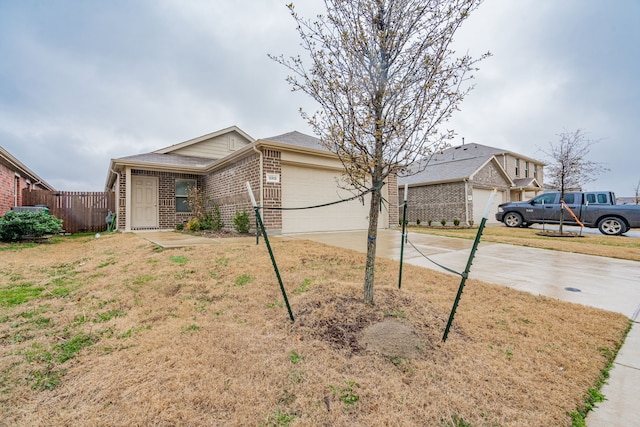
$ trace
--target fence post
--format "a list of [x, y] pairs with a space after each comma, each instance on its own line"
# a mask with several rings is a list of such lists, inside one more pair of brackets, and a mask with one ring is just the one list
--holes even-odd
[[254, 208], [256, 219], [264, 236], [264, 240], [268, 250], [272, 263], [279, 284], [288, 312], [291, 321], [294, 321], [294, 317], [289, 303], [275, 259], [273, 252], [268, 239], [268, 236], [264, 227], [259, 211], [260, 208], [258, 207], [249, 182], [247, 182], [246, 185]]
[[407, 204], [407, 200], [408, 184], [405, 184], [404, 191], [403, 215], [402, 220], [402, 235], [400, 257], [399, 274], [398, 289], [401, 289], [402, 275], [403, 261], [404, 245], [406, 237], [405, 231], [406, 229], [406, 220]]
[[471, 250], [465, 270], [462, 274], [462, 278], [459, 287], [443, 336], [442, 341], [445, 342], [448, 336], [449, 331], [453, 321], [457, 307], [459, 303], [472, 263], [476, 251], [484, 228], [488, 217], [489, 211], [496, 194], [495, 188], [492, 192], [483, 215], [478, 231]]

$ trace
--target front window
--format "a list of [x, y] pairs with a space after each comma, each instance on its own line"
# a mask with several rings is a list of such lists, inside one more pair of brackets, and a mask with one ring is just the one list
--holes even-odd
[[515, 176], [519, 176], [520, 172], [520, 159], [515, 159]]
[[191, 212], [188, 202], [188, 190], [191, 188], [196, 186], [196, 180], [190, 179], [176, 179], [175, 184], [176, 211], [177, 212]]
[[529, 176], [529, 162], [527, 161], [525, 161], [525, 178], [528, 178]]
[[536, 164], [534, 164], [534, 169], [533, 174], [534, 172], [534, 178], [537, 179], [538, 177], [538, 165]]

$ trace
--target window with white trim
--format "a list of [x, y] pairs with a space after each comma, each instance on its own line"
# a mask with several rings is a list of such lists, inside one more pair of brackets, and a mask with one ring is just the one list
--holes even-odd
[[191, 212], [188, 202], [188, 193], [189, 189], [196, 186], [196, 180], [192, 179], [175, 179], [175, 186], [176, 212], [181, 212], [186, 213]]

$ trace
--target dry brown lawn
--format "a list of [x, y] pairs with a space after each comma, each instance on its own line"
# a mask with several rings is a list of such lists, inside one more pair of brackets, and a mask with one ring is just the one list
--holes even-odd
[[143, 426], [262, 426], [374, 426], [571, 426], [571, 414], [581, 407], [624, 338], [630, 322], [624, 316], [469, 280], [447, 342], [440, 341], [460, 281], [455, 277], [407, 265], [403, 269], [403, 289], [397, 290], [398, 262], [378, 259], [374, 306], [361, 303], [364, 255], [315, 243], [271, 239], [296, 322], [290, 322], [264, 243], [219, 241], [208, 247], [162, 250], [133, 234], [110, 234], [97, 239], [87, 236], [29, 247], [0, 245], [0, 424], [15, 426]]

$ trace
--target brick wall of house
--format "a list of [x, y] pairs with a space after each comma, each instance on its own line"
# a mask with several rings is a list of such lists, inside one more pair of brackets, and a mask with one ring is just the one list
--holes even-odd
[[398, 197], [399, 194], [396, 174], [392, 174], [387, 177], [386, 183], [388, 194], [387, 196], [389, 204], [389, 227], [394, 228], [399, 226], [399, 214], [398, 209], [394, 208], [399, 205], [399, 200], [403, 200]]
[[121, 173], [117, 182], [114, 190], [116, 194], [116, 203], [118, 212], [116, 212], [117, 216], [117, 230], [124, 230], [126, 226], [126, 178], [124, 173]]
[[219, 207], [225, 231], [234, 231], [233, 219], [237, 213], [245, 210], [249, 213], [251, 228], [255, 230], [255, 215], [246, 186], [246, 182], [250, 183], [257, 202], [259, 203], [260, 175], [260, 167], [259, 156], [256, 152], [208, 175], [204, 181], [205, 192], [210, 204], [207, 208], [212, 209], [214, 205]]
[[[11, 209], [11, 207], [15, 205], [14, 186], [15, 175], [14, 171], [10, 169], [6, 166], [0, 162], [0, 215], [2, 215]], [[19, 196], [20, 196], [21, 192], [18, 192]]]
[[[10, 210], [14, 206], [22, 206], [22, 190], [28, 188], [35, 190], [41, 188], [41, 186], [29, 184], [26, 178], [20, 176], [16, 176], [16, 171], [12, 169], [3, 163], [0, 163], [0, 216]], [[16, 198], [15, 189], [16, 183], [17, 181], [17, 200]]]
[[[202, 188], [204, 184], [204, 178], [198, 175], [190, 174], [141, 170], [134, 170], [130, 171], [132, 176], [137, 176], [141, 175], [158, 177], [158, 199], [159, 229], [173, 229], [179, 224], [184, 224], [194, 216], [190, 213], [182, 213], [176, 212], [175, 197], [175, 179], [193, 179], [197, 181], [197, 185]], [[121, 172], [118, 188], [116, 192], [117, 202], [119, 207], [118, 226], [119, 229], [125, 229], [126, 223], [126, 174]]]
[[508, 183], [505, 179], [503, 175], [495, 164], [492, 161], [476, 173], [473, 177], [473, 186], [488, 189], [496, 188], [500, 190], [507, 190], [510, 188]]
[[[431, 219], [434, 224], [439, 223], [441, 219], [445, 219], [450, 225], [456, 217], [463, 223], [467, 221], [465, 205], [466, 204], [465, 183], [461, 181], [460, 182], [437, 184], [427, 186], [415, 187], [410, 187], [408, 191], [407, 206], [407, 221], [414, 223], [418, 220], [425, 224]], [[404, 188], [399, 188], [398, 200], [404, 202]], [[400, 215], [403, 208], [399, 208]]]
[[[263, 172], [264, 176], [262, 177], [264, 184], [263, 204], [265, 208], [274, 207], [278, 208], [282, 206], [282, 187], [281, 179], [276, 182], [267, 182], [267, 174], [276, 175], [281, 178], [282, 173], [281, 162], [281, 151], [265, 149], [263, 153]], [[266, 230], [282, 230], [282, 211], [276, 210], [263, 209], [261, 213], [262, 215]]]

